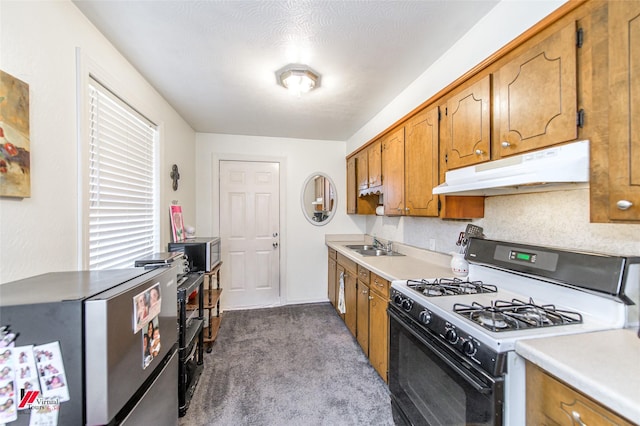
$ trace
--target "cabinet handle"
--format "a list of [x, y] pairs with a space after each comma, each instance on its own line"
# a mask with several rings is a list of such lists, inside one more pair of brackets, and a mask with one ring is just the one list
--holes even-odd
[[275, 248], [279, 247], [278, 246], [278, 242], [275, 242], [271, 245]]
[[411, 211], [410, 210], [410, 208], [406, 207], [405, 210], [407, 212]]
[[633, 203], [627, 200], [619, 200], [616, 204], [617, 208], [620, 210], [627, 210], [633, 206]]
[[572, 415], [573, 419], [577, 425], [582, 426], [587, 426], [582, 420], [580, 415], [581, 414], [576, 411], [572, 411]]
[[365, 295], [369, 293], [368, 292], [367, 290], [363, 290], [362, 293], [363, 294]]
[[478, 149], [475, 152], [475, 154], [479, 156], [482, 155], [483, 155], [484, 152], [482, 150]]
[[511, 143], [506, 141], [503, 141], [501, 144], [502, 147], [505, 148], [509, 148], [511, 145]]
[[368, 297], [369, 300], [373, 300], [373, 297], [371, 296]]

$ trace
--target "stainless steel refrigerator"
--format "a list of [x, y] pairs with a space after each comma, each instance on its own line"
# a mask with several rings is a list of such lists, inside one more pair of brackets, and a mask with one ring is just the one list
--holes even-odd
[[[9, 326], [12, 332], [17, 333], [16, 346], [39, 345], [55, 341], [59, 343], [67, 381], [69, 400], [60, 404], [58, 424], [65, 425], [127, 424], [132, 425], [176, 425], [178, 417], [177, 385], [178, 381], [176, 282], [177, 276], [175, 266], [150, 270], [139, 268], [116, 270], [49, 273], [0, 285], [0, 325]], [[147, 355], [147, 342], [145, 336], [149, 322], [157, 329], [158, 343], [153, 356]], [[27, 425], [29, 421], [29, 410], [19, 410], [16, 425]], [[141, 305], [150, 300], [156, 302], [147, 310]]]

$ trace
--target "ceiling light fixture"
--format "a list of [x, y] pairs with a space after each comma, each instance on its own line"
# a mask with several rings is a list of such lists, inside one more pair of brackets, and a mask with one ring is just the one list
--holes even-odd
[[286, 88], [292, 93], [299, 96], [302, 93], [306, 93], [320, 86], [320, 75], [309, 67], [305, 65], [297, 64], [290, 64], [276, 72], [277, 82], [281, 85]]

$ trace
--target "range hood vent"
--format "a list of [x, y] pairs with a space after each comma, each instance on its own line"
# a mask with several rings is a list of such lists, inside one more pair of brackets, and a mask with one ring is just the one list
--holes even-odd
[[443, 194], [467, 196], [485, 195], [490, 196], [573, 189], [587, 188], [589, 179], [589, 141], [585, 140], [555, 147], [518, 155], [446, 172], [444, 183], [434, 188], [433, 194]]

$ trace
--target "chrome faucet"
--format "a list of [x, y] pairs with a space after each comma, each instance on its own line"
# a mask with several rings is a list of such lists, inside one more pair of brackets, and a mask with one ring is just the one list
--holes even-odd
[[375, 237], [373, 239], [373, 244], [374, 248], [384, 249], [385, 247], [386, 246]]
[[380, 241], [375, 237], [373, 239], [373, 244], [374, 248], [376, 248], [387, 251], [388, 252], [392, 252], [392, 243], [393, 242], [389, 241], [385, 244]]

